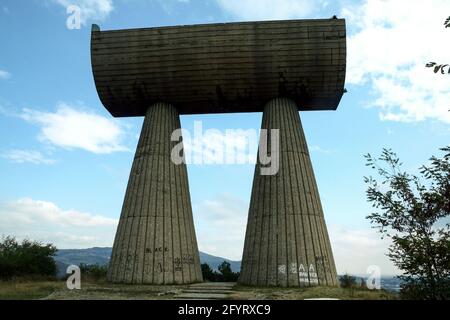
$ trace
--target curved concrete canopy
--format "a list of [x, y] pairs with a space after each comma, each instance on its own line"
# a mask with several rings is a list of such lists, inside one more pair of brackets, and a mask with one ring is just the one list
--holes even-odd
[[94, 78], [99, 96], [103, 104], [114, 117], [144, 116], [148, 107], [153, 103], [161, 101], [173, 104], [183, 114], [250, 112], [262, 112], [266, 102], [273, 98], [282, 96], [293, 99], [301, 110], [336, 110], [344, 91], [346, 64], [346, 36], [345, 19], [321, 19], [317, 20], [294, 20], [213, 24], [102, 31], [94, 24], [91, 36], [91, 56]]

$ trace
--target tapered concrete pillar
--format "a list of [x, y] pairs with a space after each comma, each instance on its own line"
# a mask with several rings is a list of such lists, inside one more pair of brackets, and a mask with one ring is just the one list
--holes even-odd
[[265, 106], [262, 124], [262, 129], [279, 129], [280, 144], [279, 151], [279, 169], [276, 175], [261, 175], [261, 166], [259, 156], [255, 172], [244, 247], [241, 272], [239, 282], [243, 284], [263, 286], [303, 286], [322, 285], [333, 286], [338, 285], [336, 270], [313, 170], [297, 106], [292, 100], [279, 98], [272, 100]]
[[179, 112], [171, 105], [163, 103], [157, 103], [148, 108], [145, 118], [130, 175], [120, 219], [114, 243], [108, 274], [109, 281], [121, 283], [167, 284], [180, 283], [190, 283], [202, 281], [198, 249], [193, 221], [186, 166], [185, 164], [176, 165], [171, 160], [171, 151], [176, 142], [171, 142], [171, 135], [174, 130], [180, 128]]

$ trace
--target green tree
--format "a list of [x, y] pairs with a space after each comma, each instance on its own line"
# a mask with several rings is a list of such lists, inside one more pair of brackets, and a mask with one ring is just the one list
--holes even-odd
[[223, 281], [228, 282], [235, 282], [237, 281], [239, 277], [239, 273], [236, 273], [232, 271], [230, 263], [226, 261], [225, 261], [220, 265], [218, 267], [219, 272], [222, 274]]
[[341, 288], [355, 288], [357, 283], [356, 282], [356, 278], [347, 274], [344, 275], [339, 278]]
[[214, 282], [235, 282], [238, 280], [239, 276], [239, 272], [234, 272], [232, 271], [230, 263], [223, 261], [218, 267], [219, 272], [216, 271], [211, 269], [209, 265], [207, 263], [201, 264], [201, 268], [203, 277], [204, 280]]
[[81, 263], [79, 266], [82, 277], [86, 277], [96, 281], [103, 279], [106, 279], [108, 267], [105, 265], [92, 264], [90, 265]]
[[392, 243], [389, 249], [388, 256], [399, 269], [403, 271], [401, 293], [403, 297], [414, 299], [450, 299], [450, 225], [448, 221], [450, 214], [450, 146], [441, 149], [444, 153], [443, 158], [432, 157], [429, 164], [421, 167], [419, 176], [402, 171], [402, 164], [397, 156], [392, 150], [384, 149], [380, 157], [374, 158], [370, 154], [366, 155], [367, 165], [376, 171], [382, 180], [378, 181], [372, 177], [364, 177], [367, 186], [367, 199], [377, 211], [367, 217], [373, 225], [384, 236], [391, 238]]
[[203, 279], [207, 281], [214, 282], [220, 281], [219, 279], [220, 275], [216, 272], [210, 268], [210, 267], [207, 263], [203, 263], [202, 265], [201, 263], [201, 267], [203, 278]]
[[14, 277], [53, 276], [55, 276], [57, 269], [56, 264], [53, 258], [57, 250], [56, 247], [51, 244], [47, 244], [45, 245], [39, 242], [27, 240], [23, 240], [20, 244], [14, 237], [3, 237], [0, 242], [0, 279], [10, 279]]

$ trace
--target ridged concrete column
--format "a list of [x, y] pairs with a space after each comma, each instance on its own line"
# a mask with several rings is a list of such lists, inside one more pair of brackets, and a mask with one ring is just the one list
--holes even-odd
[[261, 166], [259, 156], [255, 171], [245, 241], [241, 272], [239, 282], [243, 284], [263, 286], [304, 286], [321, 285], [334, 286], [338, 285], [336, 270], [313, 170], [297, 107], [294, 101], [279, 98], [272, 100], [265, 106], [262, 123], [262, 129], [280, 129], [279, 133], [280, 137], [279, 170], [275, 175], [260, 175]]
[[190, 283], [202, 281], [198, 249], [194, 227], [190, 198], [186, 164], [175, 165], [171, 160], [171, 149], [179, 142], [171, 142], [171, 135], [174, 130], [180, 128], [179, 112], [170, 104], [158, 103], [149, 107], [146, 114], [132, 167], [119, 223], [114, 243], [108, 274], [109, 281], [121, 283], [156, 284]]

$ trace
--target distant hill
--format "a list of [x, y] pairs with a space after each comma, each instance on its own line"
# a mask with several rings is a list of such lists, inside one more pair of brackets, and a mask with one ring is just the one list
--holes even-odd
[[63, 263], [69, 265], [73, 264], [78, 265], [82, 263], [87, 264], [95, 264], [104, 265], [108, 264], [111, 256], [112, 248], [106, 247], [102, 248], [98, 247], [86, 249], [62, 249], [58, 250], [55, 259], [58, 262]]
[[87, 264], [91, 265], [95, 264], [102, 265], [108, 265], [111, 254], [112, 248], [105, 247], [107, 248], [93, 247], [95, 248], [81, 249], [62, 249], [58, 250], [54, 258], [57, 265], [57, 277], [63, 277], [66, 273], [67, 267], [70, 265], [74, 265]]
[[201, 264], [202, 263], [207, 263], [213, 270], [217, 270], [218, 266], [224, 261], [226, 261], [230, 263], [231, 268], [233, 272], [239, 272], [241, 267], [241, 261], [234, 261], [224, 258], [211, 255], [206, 253], [200, 252], [199, 251], [200, 257]]
[[[55, 259], [58, 269], [58, 276], [64, 276], [67, 268], [69, 265], [89, 264], [108, 265], [110, 259], [112, 248], [108, 247], [102, 248], [98, 247], [83, 249], [62, 249], [58, 250]], [[207, 263], [212, 269], [217, 270], [217, 267], [224, 261], [229, 262], [232, 270], [236, 272], [240, 270], [241, 262], [239, 261], [234, 261], [224, 258], [215, 256], [201, 252], [200, 253], [200, 259], [201, 263]]]

